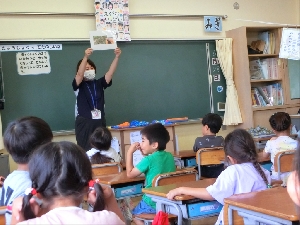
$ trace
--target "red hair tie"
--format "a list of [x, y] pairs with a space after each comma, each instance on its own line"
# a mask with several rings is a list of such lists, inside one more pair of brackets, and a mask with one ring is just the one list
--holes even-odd
[[36, 189], [34, 188], [27, 188], [25, 191], [25, 195], [30, 195], [28, 194], [36, 195], [37, 193]]
[[99, 183], [99, 179], [94, 180], [96, 181], [92, 180], [91, 179], [88, 183], [89, 189], [92, 190], [94, 189], [94, 185], [95, 183]]

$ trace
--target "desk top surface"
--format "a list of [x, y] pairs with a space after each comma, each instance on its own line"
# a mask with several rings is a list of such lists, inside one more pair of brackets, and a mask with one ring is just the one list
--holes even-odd
[[142, 175], [134, 178], [128, 178], [126, 172], [127, 171], [122, 171], [122, 172], [115, 174], [102, 175], [93, 177], [93, 179], [99, 179], [99, 181], [101, 184], [112, 185], [127, 183], [134, 182], [142, 181], [142, 183], [145, 179], [144, 175], [143, 177]]
[[286, 188], [281, 187], [277, 187], [261, 191], [235, 195], [225, 199], [224, 202], [230, 205], [235, 206], [269, 215], [284, 219], [291, 221], [299, 221], [297, 214], [296, 208], [293, 202], [290, 198], [287, 192]]
[[[205, 188], [213, 184], [216, 180], [216, 178], [209, 178], [211, 179], [206, 179], [195, 181], [186, 182], [178, 183], [167, 185], [160, 186], [148, 188], [143, 188], [142, 191], [144, 193], [166, 198], [166, 196], [169, 191], [179, 187], [184, 187], [201, 188]], [[180, 201], [184, 200], [188, 200], [195, 199], [195, 197], [188, 195], [178, 195], [180, 196], [175, 196], [175, 198], [173, 199]]]
[[183, 158], [196, 157], [196, 152], [195, 152], [192, 150], [182, 150], [178, 152], [175, 152], [174, 151], [173, 156], [179, 158]]

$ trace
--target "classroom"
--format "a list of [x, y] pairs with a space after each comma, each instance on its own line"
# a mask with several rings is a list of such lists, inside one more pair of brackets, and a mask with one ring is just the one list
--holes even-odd
[[[253, 30], [246, 28], [247, 32], [251, 33], [267, 29], [300, 26], [300, 0], [251, 0], [232, 1], [210, 0], [191, 0], [187, 1], [171, 0], [160, 1], [134, 0], [129, 0], [130, 41], [121, 41], [122, 55], [120, 61], [122, 70], [117, 70], [114, 76], [115, 82], [112, 87], [119, 85], [121, 92], [129, 88], [132, 79], [136, 78], [138, 82], [143, 82], [142, 78], [136, 76], [136, 72], [130, 68], [130, 58], [134, 59], [137, 68], [139, 60], [147, 64], [147, 52], [151, 55], [163, 45], [162, 49], [170, 43], [178, 47], [180, 54], [184, 54], [184, 48], [188, 47], [195, 61], [190, 61], [195, 64], [200, 61], [195, 70], [201, 70], [201, 66], [206, 64], [206, 58], [196, 59], [198, 50], [192, 49], [201, 45], [201, 50], [205, 53], [205, 42], [214, 45], [216, 40], [220, 40], [227, 37], [233, 37], [233, 54], [239, 55], [239, 49], [234, 49], [237, 39], [242, 39], [244, 30], [231, 31], [243, 27], [255, 27]], [[75, 62], [70, 62], [70, 68], [64, 68], [62, 76], [66, 73], [69, 78], [68, 86], [62, 88], [59, 79], [52, 83], [53, 79], [48, 77], [46, 82], [49, 87], [49, 92], [58, 90], [63, 95], [70, 96], [71, 100], [65, 104], [68, 109], [64, 109], [64, 105], [59, 105], [60, 110], [64, 112], [68, 110], [67, 118], [73, 123], [75, 99], [71, 84], [77, 60], [83, 57], [83, 51], [89, 43], [89, 32], [96, 30], [94, 0], [64, 0], [40, 1], [36, 0], [18, 1], [14, 0], [8, 1], [0, 0], [0, 45], [12, 44], [51, 43], [63, 44], [63, 52], [67, 54], [65, 46], [69, 46], [72, 51], [70, 57]], [[188, 93], [183, 99], [187, 104], [153, 116], [142, 111], [137, 113], [140, 117], [130, 117], [131, 112], [112, 114], [116, 111], [120, 111], [116, 105], [110, 106], [108, 101], [117, 103], [118, 97], [114, 95], [116, 88], [108, 94], [110, 100], [106, 98], [107, 112], [116, 117], [121, 114], [123, 118], [109, 118], [108, 126], [135, 119], [147, 121], [189, 116], [190, 121], [172, 127], [171, 148], [175, 147], [178, 151], [188, 150], [192, 148], [195, 138], [201, 136], [201, 117], [213, 109], [209, 102], [209, 90], [208, 79], [204, 84], [196, 78], [191, 89], [198, 94], [191, 99], [192, 93]], [[235, 79], [238, 96], [240, 104], [243, 123], [228, 125], [223, 125], [218, 135], [225, 137], [230, 132], [237, 128], [248, 128], [260, 125], [268, 127], [268, 117], [280, 109], [292, 115], [296, 115], [300, 109], [300, 92], [298, 98], [293, 98], [289, 89], [293, 87], [286, 75], [282, 83], [285, 95], [285, 103], [279, 107], [272, 108], [267, 112], [260, 109], [249, 112], [252, 108], [250, 95], [242, 94], [245, 88], [251, 89], [251, 84], [240, 78]], [[67, 124], [64, 128], [59, 125], [66, 123], [58, 115], [48, 120], [53, 127], [54, 141], [66, 140], [76, 143], [74, 128]], [[222, 32], [205, 32], [204, 16], [217, 16], [222, 17]], [[3, 116], [0, 128], [2, 135], [11, 116], [19, 114], [12, 111], [14, 97], [10, 103], [8, 95], [0, 114], [5, 114], [5, 109], [10, 109], [12, 113]], [[226, 83], [222, 92], [220, 97], [215, 97], [214, 103], [214, 112], [224, 116], [224, 111], [218, 111], [217, 102], [225, 102], [226, 94]], [[169, 82], [181, 92], [189, 88], [186, 82], [183, 87], [175, 80], [171, 81], [162, 77], [161, 82]], [[185, 67], [177, 70], [182, 74], [191, 72], [193, 65], [181, 64]], [[138, 72], [148, 75], [158, 71], [148, 68], [138, 68]], [[2, 57], [4, 63], [12, 60], [12, 56], [0, 51], [0, 61]], [[194, 107], [197, 103], [199, 97], [199, 110], [192, 108], [186, 111], [181, 109], [190, 107], [187, 102], [191, 101]], [[126, 59], [126, 48], [132, 54], [136, 53], [145, 56], [145, 58], [131, 56]], [[243, 62], [234, 62], [237, 66], [238, 73], [243, 73]], [[9, 170], [13, 171], [17, 166], [9, 156]], [[1, 134], [0, 139], [0, 153], [8, 154], [4, 148]], [[129, 100], [119, 104], [121, 109], [133, 103]], [[112, 131], [112, 135], [120, 139], [123, 134], [118, 131]], [[144, 100], [138, 100], [146, 110], [147, 100], [142, 94]], [[165, 56], [170, 58], [168, 64], [172, 65], [172, 60], [181, 60], [175, 56]], [[16, 90], [8, 90], [10, 86], [5, 86], [4, 78], [4, 93], [11, 93]], [[51, 58], [55, 64], [61, 64], [59, 55], [59, 59]], [[123, 152], [124, 153], [129, 149], [125, 142]], [[27, 108], [39, 113], [43, 113], [32, 107]], [[171, 97], [166, 101], [176, 104]], [[39, 90], [29, 94], [37, 96]], [[138, 97], [139, 93], [134, 93], [131, 97]], [[105, 68], [109, 65], [104, 57]], [[149, 67], [155, 67], [154, 60]], [[101, 68], [102, 62], [95, 62]], [[240, 61], [249, 57], [239, 57]], [[164, 86], [157, 88], [163, 92]], [[172, 110], [182, 111], [172, 114]], [[52, 94], [55, 99], [61, 96]], [[6, 67], [0, 63], [0, 69]], [[16, 63], [10, 62], [14, 68]], [[126, 70], [134, 75], [126, 74]], [[201, 90], [205, 91], [203, 98]], [[279, 45], [275, 51], [279, 52]], [[96, 54], [102, 54], [98, 50]], [[162, 96], [166, 93], [158, 93]]]

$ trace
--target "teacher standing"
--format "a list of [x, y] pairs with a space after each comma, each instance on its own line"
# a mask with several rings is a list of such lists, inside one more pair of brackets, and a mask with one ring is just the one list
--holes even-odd
[[112, 85], [112, 78], [118, 64], [119, 58], [121, 54], [121, 50], [118, 48], [114, 49], [115, 57], [111, 64], [109, 69], [104, 76], [98, 79], [95, 79], [96, 71], [96, 66], [93, 61], [90, 60], [89, 57], [93, 52], [93, 48], [89, 48], [85, 50], [85, 54], [83, 58], [78, 62], [77, 67], [77, 73], [72, 83], [73, 89], [75, 93], [76, 97], [75, 114], [76, 118], [75, 123], [75, 131], [77, 144], [87, 151], [90, 149], [89, 138], [90, 136], [96, 128], [102, 126], [106, 126], [105, 115], [104, 106], [105, 108], [104, 90]]

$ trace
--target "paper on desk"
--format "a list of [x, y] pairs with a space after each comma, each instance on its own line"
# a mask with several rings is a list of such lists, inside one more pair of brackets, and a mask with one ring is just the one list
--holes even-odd
[[[141, 142], [142, 140], [141, 136], [140, 131], [136, 131], [134, 132], [130, 132], [130, 142], [131, 144], [137, 142]], [[135, 166], [141, 161], [144, 156], [140, 153], [142, 152], [138, 150], [133, 153], [133, 165]]]
[[119, 142], [117, 138], [115, 137], [113, 137], [111, 141], [111, 146], [118, 154], [120, 151]]
[[117, 48], [116, 39], [115, 35], [114, 35], [107, 31], [108, 32], [98, 31], [90, 31], [90, 40], [91, 48], [94, 50], [104, 50], [113, 49]]

